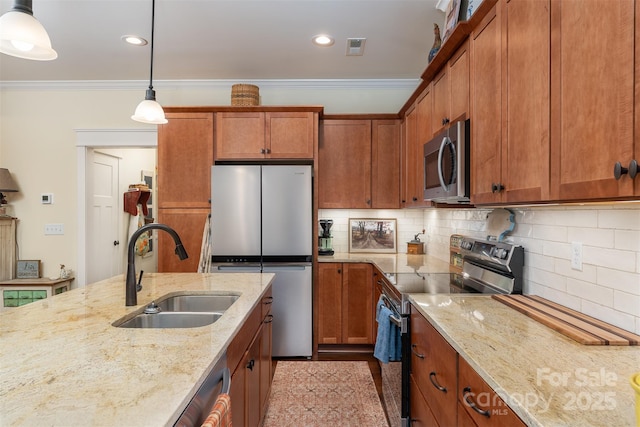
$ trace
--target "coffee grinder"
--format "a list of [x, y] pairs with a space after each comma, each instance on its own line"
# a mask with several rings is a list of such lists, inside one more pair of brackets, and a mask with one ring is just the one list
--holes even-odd
[[332, 246], [332, 237], [330, 231], [333, 224], [333, 220], [321, 219], [319, 221], [321, 228], [319, 235], [319, 239], [318, 244], [319, 246], [318, 251], [318, 255], [333, 255], [334, 253]]

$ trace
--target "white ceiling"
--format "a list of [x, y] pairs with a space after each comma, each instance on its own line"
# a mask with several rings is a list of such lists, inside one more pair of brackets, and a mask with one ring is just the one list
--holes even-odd
[[[154, 80], [277, 79], [418, 79], [427, 66], [427, 56], [433, 42], [433, 23], [443, 26], [444, 14], [434, 8], [437, 0], [156, 0]], [[151, 0], [33, 0], [34, 16], [44, 25], [59, 56], [55, 61], [31, 61], [0, 54], [0, 81], [68, 81], [149, 80], [149, 46], [135, 47], [121, 41], [121, 35], [138, 34], [150, 40], [151, 24]], [[367, 38], [363, 56], [346, 56], [346, 39], [355, 37]], [[311, 36], [326, 32], [337, 40], [332, 47], [320, 48], [311, 44]], [[4, 13], [12, 7], [14, 0], [0, 0], [0, 13]]]

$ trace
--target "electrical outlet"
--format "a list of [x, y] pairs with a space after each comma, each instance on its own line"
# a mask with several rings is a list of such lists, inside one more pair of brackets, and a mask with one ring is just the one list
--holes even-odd
[[47, 235], [63, 235], [64, 233], [64, 225], [62, 224], [45, 224], [44, 230], [44, 234]]
[[571, 269], [582, 271], [582, 242], [571, 242]]

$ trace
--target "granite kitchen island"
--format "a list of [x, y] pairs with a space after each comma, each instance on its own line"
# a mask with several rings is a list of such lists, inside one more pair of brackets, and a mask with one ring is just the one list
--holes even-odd
[[[0, 314], [0, 425], [99, 426], [152, 426], [173, 425], [211, 369], [221, 357], [251, 311], [256, 306], [274, 278], [274, 274], [248, 274], [151, 273], [143, 276], [143, 288], [138, 294], [138, 307], [125, 307], [125, 276], [118, 276]], [[166, 294], [178, 292], [235, 294], [241, 295], [219, 320], [208, 326], [176, 329], [130, 329], [113, 327], [112, 323]]]

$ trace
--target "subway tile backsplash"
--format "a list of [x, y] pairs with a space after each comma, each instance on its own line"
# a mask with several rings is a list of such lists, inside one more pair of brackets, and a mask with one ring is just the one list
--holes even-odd
[[[640, 202], [571, 206], [514, 207], [516, 227], [506, 239], [525, 248], [524, 293], [538, 295], [633, 332], [640, 333]], [[334, 219], [333, 242], [335, 252], [348, 252], [348, 218], [397, 218], [398, 252], [407, 252], [406, 243], [424, 228], [427, 234], [420, 239], [426, 243], [426, 254], [448, 261], [449, 238], [451, 234], [461, 234], [482, 238], [486, 237], [486, 216], [492, 209], [455, 209], [351, 210], [319, 210], [319, 218]], [[582, 270], [576, 270], [571, 267], [571, 242], [582, 243]]]

